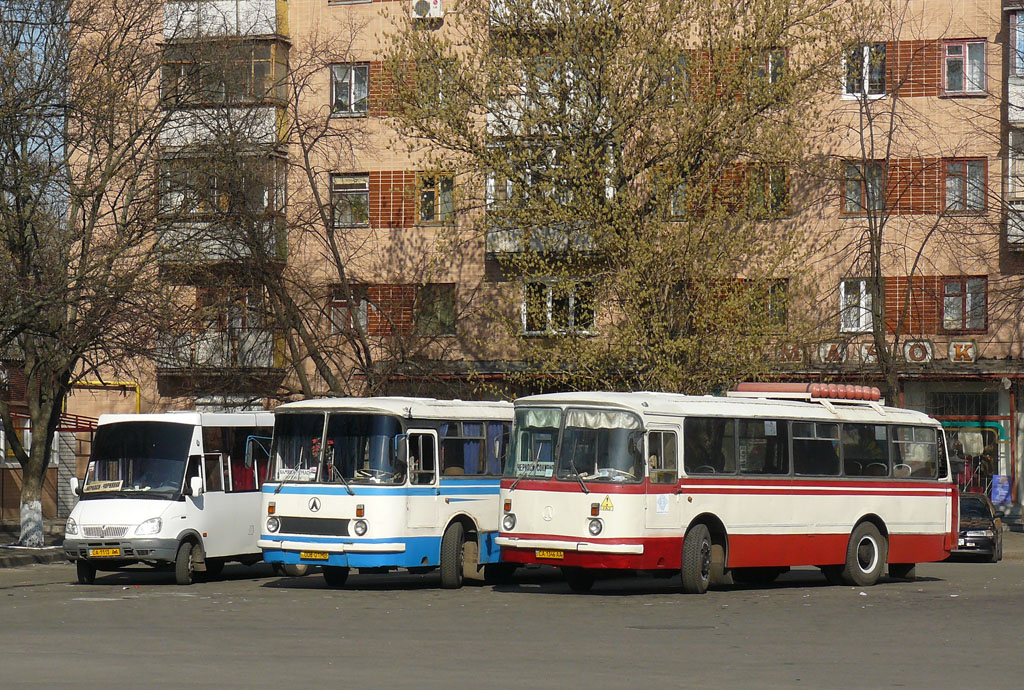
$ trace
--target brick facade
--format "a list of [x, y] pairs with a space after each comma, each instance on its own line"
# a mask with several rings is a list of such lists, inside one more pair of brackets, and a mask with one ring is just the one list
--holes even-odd
[[370, 171], [369, 176], [369, 222], [371, 227], [379, 229], [387, 228], [394, 229], [407, 228], [415, 225], [416, 215], [416, 202], [415, 195], [416, 173], [411, 171]]

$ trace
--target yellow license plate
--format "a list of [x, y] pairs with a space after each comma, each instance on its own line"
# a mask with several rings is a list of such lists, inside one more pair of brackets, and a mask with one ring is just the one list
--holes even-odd
[[560, 550], [536, 550], [534, 555], [538, 558], [559, 560], [564, 558], [564, 552]]
[[116, 557], [121, 556], [121, 548], [99, 548], [97, 549], [90, 549], [89, 554], [90, 557]]
[[329, 555], [327, 552], [315, 551], [304, 551], [300, 553], [300, 558], [304, 560], [329, 560]]

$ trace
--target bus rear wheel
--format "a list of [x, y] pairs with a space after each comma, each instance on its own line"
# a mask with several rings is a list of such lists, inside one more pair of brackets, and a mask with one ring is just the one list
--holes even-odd
[[448, 526], [442, 537], [440, 559], [440, 567], [441, 587], [445, 589], [456, 589], [461, 587], [463, 583], [463, 568], [465, 533], [464, 526], [458, 521]]
[[711, 576], [712, 548], [710, 533], [706, 525], [698, 524], [691, 528], [684, 538], [682, 550], [681, 576], [683, 593], [703, 594], [707, 591]]
[[349, 567], [333, 566], [323, 566], [322, 570], [325, 581], [328, 586], [334, 588], [338, 588], [344, 586], [350, 571]]
[[877, 582], [886, 566], [887, 556], [887, 542], [875, 525], [869, 522], [863, 522], [855, 528], [849, 540], [846, 557], [846, 561], [841, 572], [841, 577], [844, 584], [855, 586], [872, 586]]

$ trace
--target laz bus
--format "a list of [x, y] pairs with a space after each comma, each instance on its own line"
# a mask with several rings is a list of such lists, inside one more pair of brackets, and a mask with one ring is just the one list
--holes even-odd
[[81, 497], [67, 520], [63, 548], [67, 558], [76, 563], [79, 583], [93, 583], [97, 571], [114, 570], [137, 563], [173, 567], [177, 584], [191, 585], [195, 575], [216, 576], [228, 560], [251, 564], [260, 561], [257, 523], [260, 516], [260, 486], [267, 473], [273, 417], [271, 412], [208, 413], [175, 412], [154, 414], [112, 414], [100, 416], [83, 484], [72, 477], [72, 490]]
[[495, 543], [500, 509], [498, 500], [501, 471], [513, 413], [512, 403], [389, 397], [308, 400], [277, 407], [272, 452], [272, 480], [264, 486], [261, 546], [264, 559], [269, 563], [319, 565], [329, 587], [342, 587], [353, 567], [362, 574], [402, 568], [417, 574], [439, 569], [442, 588], [458, 588], [466, 575], [500, 575], [509, 568], [499, 562], [500, 551]]
[[507, 562], [560, 566], [572, 590], [588, 591], [600, 570], [680, 572], [684, 592], [704, 593], [714, 575], [730, 572], [735, 582], [769, 582], [793, 566], [818, 566], [831, 583], [874, 585], [886, 568], [892, 577], [913, 577], [915, 563], [944, 560], [957, 541], [957, 490], [949, 469], [942, 426], [923, 413], [880, 405], [877, 388], [792, 384], [743, 384], [726, 396], [688, 396], [654, 393], [568, 393], [531, 396], [517, 399], [513, 436], [502, 485], [502, 524], [497, 541]]

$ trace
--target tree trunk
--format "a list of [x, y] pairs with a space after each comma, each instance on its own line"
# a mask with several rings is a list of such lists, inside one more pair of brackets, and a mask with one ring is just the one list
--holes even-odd
[[[22, 464], [23, 482], [20, 503], [20, 511], [21, 529], [18, 544], [23, 546], [34, 547], [44, 547], [44, 537], [42, 507], [42, 491], [44, 483], [47, 464], [42, 448], [38, 448], [34, 442], [27, 462]], [[48, 444], [39, 443], [43, 446]]]

